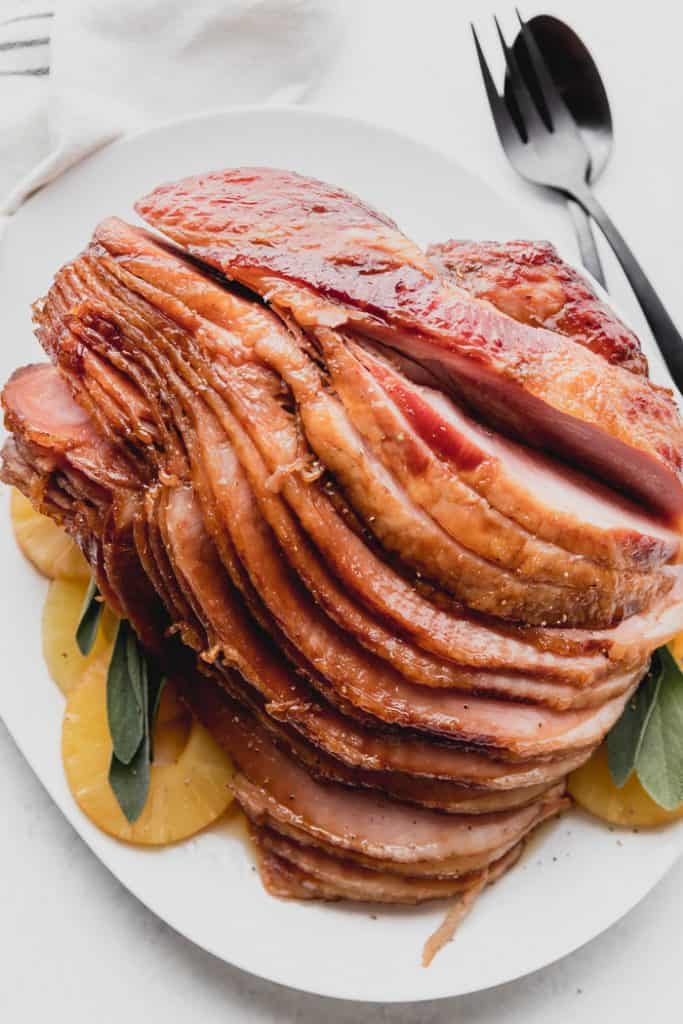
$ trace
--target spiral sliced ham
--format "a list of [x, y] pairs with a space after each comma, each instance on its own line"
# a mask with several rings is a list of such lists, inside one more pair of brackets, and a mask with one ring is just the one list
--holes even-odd
[[[674, 527], [681, 510], [681, 427], [668, 395], [650, 384], [636, 340], [548, 249], [482, 249], [482, 270], [474, 272], [476, 247], [437, 246], [428, 258], [387, 219], [344, 192], [285, 172], [250, 170], [208, 175], [157, 189], [138, 210], [192, 255], [113, 218], [101, 223], [86, 251], [58, 271], [48, 295], [34, 306], [36, 334], [52, 362], [17, 370], [2, 393], [8, 431], [1, 474], [76, 537], [105, 596], [162, 662], [188, 707], [235, 760], [234, 791], [251, 822], [264, 884], [275, 896], [409, 903], [452, 895], [461, 901], [448, 920], [460, 919], [482, 888], [514, 863], [530, 830], [565, 807], [564, 779], [603, 740], [645, 672], [651, 652], [683, 627], [681, 544]], [[197, 259], [247, 286], [238, 290]], [[506, 292], [508, 262], [518, 268]]]
[[484, 301], [473, 299], [439, 274], [420, 249], [403, 235], [392, 221], [347, 192], [293, 173], [265, 168], [239, 168], [162, 185], [135, 205], [141, 216], [182, 245], [187, 251], [262, 295], [307, 326], [337, 326], [347, 323], [395, 348], [435, 373], [445, 388], [468, 401], [482, 416], [531, 444], [566, 456], [648, 502], [677, 523], [683, 514], [682, 435], [680, 422], [670, 394], [557, 333], [517, 322]]

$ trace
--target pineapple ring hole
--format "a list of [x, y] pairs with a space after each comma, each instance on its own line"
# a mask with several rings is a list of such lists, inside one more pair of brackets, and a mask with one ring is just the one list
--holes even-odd
[[192, 725], [192, 716], [188, 713], [184, 713], [178, 717], [168, 721], [157, 721], [154, 732], [153, 751], [153, 765], [165, 765], [174, 764], [179, 760], [189, 741]]

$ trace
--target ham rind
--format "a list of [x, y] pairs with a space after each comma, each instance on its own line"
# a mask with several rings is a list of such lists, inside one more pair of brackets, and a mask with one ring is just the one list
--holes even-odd
[[478, 299], [486, 300], [516, 321], [536, 327], [543, 327], [565, 336], [597, 353], [609, 362], [635, 373], [647, 376], [648, 368], [637, 337], [617, 316], [611, 306], [597, 297], [585, 276], [560, 259], [554, 247], [548, 242], [518, 240], [505, 242], [457, 240], [429, 246], [427, 255], [431, 262], [450, 275], [457, 286]]
[[[104, 539], [102, 565], [95, 575], [102, 594], [120, 616], [130, 621], [146, 649], [158, 656], [162, 653], [164, 631], [168, 624], [162, 608], [157, 599], [153, 585], [141, 568], [137, 555], [134, 537], [134, 521], [139, 512], [139, 503], [132, 501], [127, 502], [125, 509], [121, 509], [116, 497], [112, 507], [112, 514], [107, 521]], [[116, 603], [111, 603], [107, 590], [113, 590], [117, 598]]]
[[642, 500], [676, 524], [683, 521], [683, 431], [671, 394], [558, 333], [517, 323], [491, 305], [472, 298], [438, 275], [423, 253], [388, 220], [346, 192], [293, 173], [260, 168], [243, 168], [196, 176], [162, 186], [135, 204], [138, 213], [197, 257], [260, 294], [306, 326], [337, 326], [347, 323], [410, 356], [436, 374], [444, 388], [465, 399], [487, 419], [530, 444], [561, 455]]

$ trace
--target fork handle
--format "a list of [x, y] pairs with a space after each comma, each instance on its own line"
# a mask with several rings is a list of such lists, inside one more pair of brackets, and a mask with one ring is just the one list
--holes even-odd
[[627, 243], [609, 216], [588, 187], [572, 194], [583, 208], [598, 224], [618, 259], [632, 287], [666, 364], [679, 391], [683, 391], [683, 339], [669, 314]]
[[604, 273], [592, 228], [590, 218], [579, 203], [571, 198], [567, 198], [567, 206], [573, 225], [577, 239], [582, 264], [601, 285], [606, 288]]

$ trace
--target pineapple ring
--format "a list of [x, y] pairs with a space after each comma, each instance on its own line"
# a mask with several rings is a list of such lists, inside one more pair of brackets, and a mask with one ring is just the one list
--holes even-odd
[[80, 683], [88, 666], [102, 657], [108, 662], [111, 655], [117, 619], [108, 607], [104, 607], [96, 640], [89, 655], [83, 657], [77, 645], [75, 636], [87, 588], [86, 581], [57, 579], [50, 582], [43, 610], [42, 629], [43, 656], [51, 677], [66, 697]]
[[672, 811], [661, 808], [648, 794], [634, 773], [622, 788], [618, 788], [613, 781], [609, 770], [607, 746], [603, 743], [586, 764], [577, 769], [569, 776], [568, 791], [578, 805], [596, 817], [615, 825], [630, 827], [655, 827], [669, 823], [683, 817], [683, 805]]
[[190, 716], [185, 706], [180, 700], [174, 687], [167, 681], [162, 691], [161, 697], [157, 714], [157, 724], [160, 726], [168, 724], [174, 724], [179, 721], [186, 721]]
[[203, 829], [222, 815], [233, 800], [229, 785], [233, 772], [229, 758], [198, 723], [193, 722], [185, 745], [174, 763], [152, 764], [149, 792], [146, 805], [137, 821], [131, 825], [126, 819], [108, 783], [108, 775], [112, 749], [106, 714], [106, 660], [100, 658], [86, 669], [82, 684], [70, 693], [67, 701], [62, 734], [62, 756], [67, 781], [77, 804], [93, 823], [111, 836], [132, 843], [146, 845], [165, 845], [188, 837]]
[[28, 499], [14, 488], [11, 498], [11, 517], [15, 538], [20, 549], [24, 555], [42, 575], [52, 579], [82, 580], [87, 581], [90, 576], [90, 569], [81, 551], [68, 535], [49, 518], [36, 511]]

